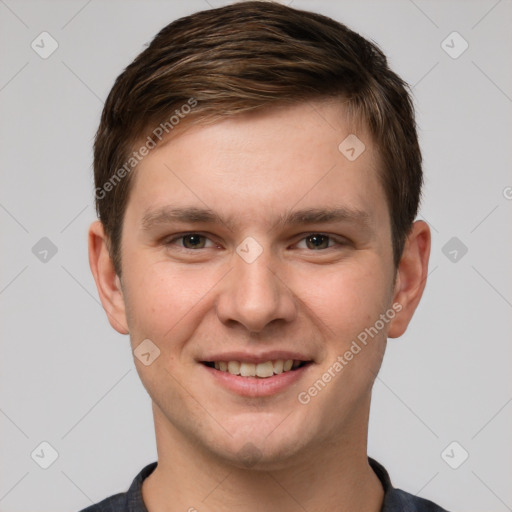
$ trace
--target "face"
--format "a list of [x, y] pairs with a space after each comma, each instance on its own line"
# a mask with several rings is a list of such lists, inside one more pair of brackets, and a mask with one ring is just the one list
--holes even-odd
[[[127, 325], [133, 350], [144, 352], [147, 365], [135, 358], [138, 373], [154, 404], [156, 429], [174, 439], [181, 439], [215, 457], [239, 465], [250, 463], [265, 468], [283, 467], [295, 458], [311, 456], [342, 438], [365, 444], [371, 388], [380, 365], [388, 333], [401, 314], [395, 304], [400, 278], [395, 283], [389, 213], [378, 175], [379, 160], [373, 142], [365, 132], [353, 131], [340, 104], [317, 102], [226, 119], [211, 125], [190, 127], [150, 153], [138, 166], [125, 215], [122, 237], [121, 306], [109, 308], [112, 326]], [[352, 132], [365, 144], [365, 150], [354, 161], [349, 147], [344, 153], [337, 147]]]

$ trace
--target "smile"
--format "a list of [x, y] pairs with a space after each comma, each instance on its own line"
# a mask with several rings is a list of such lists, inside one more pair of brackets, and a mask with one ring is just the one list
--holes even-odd
[[280, 359], [272, 361], [271, 360], [264, 362], [255, 364], [255, 363], [239, 361], [226, 361], [202, 362], [208, 367], [237, 376], [248, 377], [267, 378], [294, 370], [308, 363], [304, 361], [289, 359]]
[[285, 359], [270, 359], [257, 361], [237, 360], [232, 356], [227, 360], [201, 361], [200, 367], [204, 368], [211, 379], [214, 386], [220, 386], [230, 392], [240, 396], [256, 398], [257, 397], [269, 397], [284, 392], [293, 386], [308, 373], [310, 369], [314, 364], [313, 360]]

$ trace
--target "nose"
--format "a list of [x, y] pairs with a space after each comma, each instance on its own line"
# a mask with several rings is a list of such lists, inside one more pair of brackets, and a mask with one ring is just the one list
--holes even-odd
[[234, 255], [234, 267], [222, 284], [216, 306], [217, 314], [220, 320], [226, 324], [236, 323], [244, 326], [250, 333], [260, 333], [271, 323], [277, 324], [279, 320], [285, 323], [292, 322], [297, 313], [297, 304], [291, 289], [287, 286], [285, 277], [281, 275], [277, 265], [273, 263], [271, 257], [266, 256], [264, 251], [256, 260], [249, 263], [237, 255]]

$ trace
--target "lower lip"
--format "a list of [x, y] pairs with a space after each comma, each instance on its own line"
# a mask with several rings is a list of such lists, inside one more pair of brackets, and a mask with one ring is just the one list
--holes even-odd
[[215, 369], [207, 366], [200, 363], [203, 368], [209, 372], [218, 383], [227, 389], [240, 395], [250, 397], [260, 397], [271, 396], [284, 390], [303, 377], [312, 363], [307, 364], [294, 370], [281, 373], [268, 378], [244, 377]]

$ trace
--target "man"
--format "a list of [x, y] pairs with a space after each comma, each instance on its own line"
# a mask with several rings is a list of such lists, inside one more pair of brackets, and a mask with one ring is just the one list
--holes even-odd
[[346, 27], [326, 17], [268, 2], [246, 2], [190, 15], [166, 26], [117, 80], [107, 99], [96, 138], [94, 161], [98, 220], [89, 227], [89, 258], [98, 291], [112, 327], [130, 336], [136, 367], [153, 405], [158, 461], [144, 468], [127, 491], [90, 507], [86, 511], [294, 511], [298, 510], [443, 511], [438, 505], [393, 488], [385, 469], [367, 456], [367, 432], [372, 385], [380, 368], [387, 338], [402, 336], [421, 298], [426, 279], [430, 245], [429, 227], [416, 219], [422, 183], [421, 159], [411, 102], [404, 83], [388, 67], [382, 51]]

